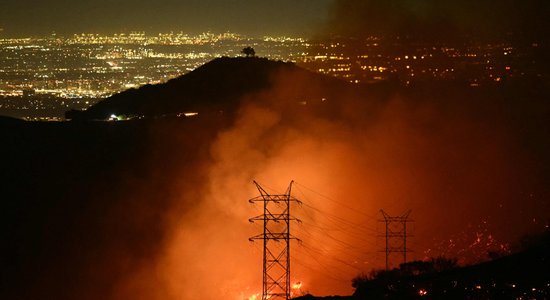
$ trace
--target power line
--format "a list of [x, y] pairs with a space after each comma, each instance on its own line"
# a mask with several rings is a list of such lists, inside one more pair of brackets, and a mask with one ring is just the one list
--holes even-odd
[[[315, 245], [327, 245], [327, 241], [332, 241], [330, 251], [332, 253], [337, 252], [339, 257], [344, 257], [351, 258], [351, 261], [363, 261], [367, 256], [371, 257], [367, 261], [375, 260], [378, 252], [374, 251], [371, 252], [365, 251], [365, 248], [377, 249], [376, 241], [368, 238], [369, 236], [376, 237], [378, 234], [378, 230], [370, 228], [366, 225], [368, 221], [357, 223], [353, 222], [348, 219], [341, 216], [316, 207], [307, 198], [305, 194], [300, 188], [300, 186], [314, 193], [318, 196], [328, 200], [338, 206], [333, 212], [346, 212], [350, 211], [362, 218], [370, 218], [369, 214], [357, 210], [352, 207], [335, 200], [300, 184], [296, 184], [298, 192], [301, 193], [302, 207], [302, 225], [298, 228], [305, 234], [303, 238], [311, 238]], [[336, 264], [349, 266], [349, 262], [336, 259], [324, 252], [321, 257], [334, 260]], [[361, 266], [353, 265], [352, 268], [356, 269]], [[311, 212], [319, 213], [313, 215], [312, 216]], [[320, 237], [321, 241], [315, 237]]]
[[341, 207], [345, 208], [354, 213], [361, 215], [370, 219], [376, 219], [375, 215], [366, 213], [361, 211], [356, 208], [349, 206], [346, 204], [342, 202], [336, 200], [317, 191], [300, 183], [296, 182], [294, 183], [298, 186], [298, 190], [300, 186], [301, 187], [315, 194], [340, 206]]
[[[326, 220], [333, 222], [335, 224], [340, 224], [335, 226], [337, 231], [342, 231], [355, 230], [364, 234], [369, 234], [376, 231], [376, 230], [368, 227], [364, 224], [358, 224], [345, 219], [341, 217], [319, 209], [311, 205], [306, 202], [303, 202], [303, 206], [305, 206], [319, 213], [326, 218]], [[369, 232], [366, 231], [371, 231]]]
[[[320, 213], [327, 217], [327, 219], [331, 219], [335, 222], [341, 223], [348, 227], [358, 228], [362, 228], [374, 231], [374, 229], [366, 227], [366, 222], [359, 224], [354, 223], [348, 220], [341, 217], [322, 210], [314, 206], [307, 201], [307, 197], [300, 188], [298, 185], [297, 189], [302, 195], [302, 200], [304, 205], [310, 207], [311, 209]], [[308, 190], [325, 199], [330, 201], [338, 206], [338, 208], [344, 208], [349, 211], [354, 213], [362, 218], [365, 218], [373, 220], [376, 218], [369, 215], [369, 214], [362, 212], [355, 208], [353, 208], [320, 193], [313, 190], [313, 189], [300, 185]], [[344, 230], [343, 226], [339, 226]]]

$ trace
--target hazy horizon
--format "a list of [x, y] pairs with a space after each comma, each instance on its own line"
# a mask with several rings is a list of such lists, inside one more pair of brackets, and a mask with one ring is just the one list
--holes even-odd
[[0, 6], [0, 34], [8, 37], [45, 35], [54, 32], [61, 34], [69, 34], [85, 32], [108, 34], [119, 32], [139, 31], [156, 32], [182, 31], [190, 33], [231, 31], [253, 36], [262, 35], [312, 35], [327, 20], [330, 0], [307, 0], [298, 2], [286, 0], [273, 2], [254, 2], [237, 0], [231, 1], [210, 0], [206, 1], [174, 1], [146, 2], [122, 0], [116, 1], [73, 2], [68, 4], [61, 0], [52, 0], [29, 3], [22, 1], [6, 0]]

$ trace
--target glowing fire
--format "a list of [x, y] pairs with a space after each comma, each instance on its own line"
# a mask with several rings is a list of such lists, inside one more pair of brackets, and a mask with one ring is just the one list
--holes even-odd
[[[252, 295], [247, 298], [244, 299], [246, 300], [258, 300], [262, 299], [262, 295], [261, 293], [257, 293]], [[301, 288], [303, 284], [301, 281], [300, 281], [293, 283], [291, 286], [292, 289], [297, 290], [301, 289]], [[271, 298], [269, 294], [267, 297], [267, 299]]]
[[261, 293], [256, 293], [258, 294], [254, 294], [247, 298], [247, 300], [256, 300], [261, 299]]
[[302, 282], [297, 282], [293, 284], [292, 285], [292, 289], [300, 289], [302, 286]]

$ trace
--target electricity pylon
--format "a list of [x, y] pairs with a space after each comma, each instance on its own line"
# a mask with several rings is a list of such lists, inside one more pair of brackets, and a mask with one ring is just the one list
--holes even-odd
[[386, 256], [386, 270], [389, 270], [390, 257], [392, 253], [403, 253], [403, 263], [406, 263], [407, 259], [407, 252], [413, 251], [407, 248], [407, 237], [411, 237], [413, 235], [407, 235], [407, 223], [413, 221], [408, 219], [411, 212], [410, 210], [400, 216], [392, 217], [382, 210], [380, 211], [384, 218], [383, 220], [378, 220], [381, 222], [385, 222], [385, 249], [381, 252], [385, 252]]
[[263, 240], [263, 279], [262, 300], [273, 299], [290, 299], [290, 291], [291, 287], [290, 278], [290, 240], [299, 240], [290, 234], [290, 225], [291, 221], [300, 221], [292, 216], [291, 218], [290, 211], [291, 203], [294, 202], [301, 204], [301, 202], [291, 196], [292, 180], [285, 194], [272, 195], [267, 193], [256, 181], [253, 181], [261, 195], [249, 200], [250, 203], [262, 202], [264, 211], [262, 215], [249, 219], [250, 222], [263, 221], [263, 233], [250, 238], [249, 241]]

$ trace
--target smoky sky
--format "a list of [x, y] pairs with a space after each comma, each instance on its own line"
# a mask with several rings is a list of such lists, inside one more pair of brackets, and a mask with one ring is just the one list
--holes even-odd
[[550, 2], [542, 0], [516, 0], [494, 1], [485, 0], [479, 1], [467, 0], [463, 1], [411, 0], [335, 0], [331, 8], [331, 20], [327, 27], [328, 33], [353, 36], [384, 35], [393, 35], [429, 39], [442, 39], [452, 37], [457, 35], [484, 38], [501, 38], [513, 34], [527, 38], [544, 38], [550, 28], [548, 18], [550, 10]]
[[4, 29], [2, 34], [11, 36], [48, 34], [54, 31], [58, 33], [92, 32], [107, 33], [136, 30], [149, 32], [182, 31], [191, 33], [209, 31], [221, 32], [230, 31], [253, 35], [280, 34], [302, 35], [314, 32], [326, 19], [330, 0], [279, 1], [207, 0], [200, 1], [196, 0], [177, 1], [173, 0], [151, 1], [109, 0], [87, 1], [49, 0], [45, 1], [24, 1], [5, 0], [0, 5], [0, 28]]

